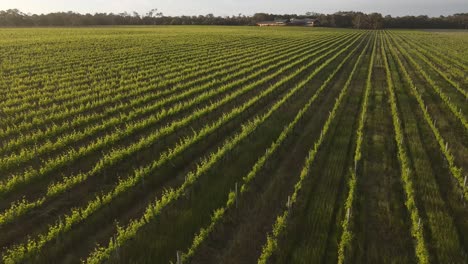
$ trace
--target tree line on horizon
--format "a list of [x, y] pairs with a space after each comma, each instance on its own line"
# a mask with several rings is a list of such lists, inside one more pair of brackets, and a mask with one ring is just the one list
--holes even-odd
[[143, 15], [136, 12], [131, 13], [125, 12], [116, 14], [114, 13], [108, 13], [82, 14], [70, 11], [68, 12], [59, 12], [44, 14], [26, 14], [17, 9], [10, 9], [6, 10], [0, 10], [0, 26], [5, 27], [61, 26], [83, 26], [116, 25], [255, 25], [260, 22], [265, 21], [271, 21], [275, 19], [307, 18], [311, 18], [319, 20], [321, 26], [330, 27], [368, 29], [395, 28], [419, 28], [468, 29], [468, 13], [460, 13], [448, 16], [430, 17], [425, 15], [417, 16], [413, 16], [393, 17], [389, 15], [383, 16], [379, 13], [374, 13], [366, 14], [362, 12], [356, 12], [352, 11], [344, 12], [337, 12], [333, 14], [324, 14], [309, 12], [303, 15], [291, 14], [278, 15], [278, 14], [257, 13], [252, 16], [248, 16], [240, 14], [236, 16], [214, 16], [213, 14], [193, 16], [166, 16], [161, 13], [157, 9], [153, 9]]

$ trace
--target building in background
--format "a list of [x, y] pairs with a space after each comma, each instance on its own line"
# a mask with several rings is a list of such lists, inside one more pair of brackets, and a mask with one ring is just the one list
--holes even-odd
[[319, 26], [320, 24], [318, 20], [316, 19], [308, 19], [310, 18], [302, 19], [298, 19], [295, 18], [291, 19], [276, 19], [273, 21], [265, 21], [257, 23], [258, 26], [306, 26], [310, 27]]

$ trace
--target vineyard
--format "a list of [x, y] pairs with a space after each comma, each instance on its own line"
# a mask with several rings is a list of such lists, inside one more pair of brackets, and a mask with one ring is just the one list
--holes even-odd
[[461, 263], [468, 263], [468, 35], [460, 32], [386, 30], [378, 31], [314, 28], [199, 27], [162, 27], [136, 27], [0, 29], [0, 263]]

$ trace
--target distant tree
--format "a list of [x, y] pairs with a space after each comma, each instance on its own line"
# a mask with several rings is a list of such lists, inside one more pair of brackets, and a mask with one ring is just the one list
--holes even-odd
[[158, 24], [159, 18], [163, 17], [163, 13], [162, 12], [158, 12], [158, 10], [159, 9], [155, 8], [147, 12], [145, 16], [142, 17], [143, 24], [150, 25], [154, 25]]
[[228, 16], [222, 17], [211, 14], [195, 16], [165, 16], [156, 8], [149, 10], [145, 15], [141, 15], [136, 12], [131, 13], [125, 12], [116, 14], [112, 13], [79, 14], [70, 11], [45, 14], [26, 14], [17, 9], [11, 9], [0, 11], [0, 26], [14, 27], [15, 26], [82, 26], [105, 25], [170, 25], [168, 24], [180, 25], [254, 25], [259, 22], [264, 21], [271, 21], [277, 19], [308, 18], [317, 18], [322, 26], [331, 27], [357, 28], [366, 29], [395, 28], [451, 28], [468, 29], [468, 13], [460, 13], [449, 16], [432, 17], [424, 16], [414, 16], [394, 17], [388, 16], [382, 17], [380, 13], [365, 14], [361, 12], [343, 11], [332, 14], [320, 14], [313, 12], [308, 12], [304, 15], [290, 14], [279, 14], [257, 13], [252, 16], [247, 16], [240, 14], [236, 16]]
[[337, 12], [331, 16], [330, 22], [330, 26], [335, 27], [347, 28], [351, 28], [353, 25], [352, 21], [353, 19], [353, 14], [349, 12]]
[[458, 24], [460, 28], [468, 29], [468, 13], [458, 13], [453, 15], [454, 22]]
[[355, 15], [352, 20], [353, 27], [357, 29], [361, 29], [362, 28], [362, 24], [366, 21], [364, 21], [365, 19], [365, 15], [361, 13], [359, 13]]
[[255, 13], [252, 18], [254, 23], [256, 23], [264, 21], [269, 21], [274, 20], [275, 16], [270, 14], [264, 13]]
[[373, 29], [379, 29], [383, 28], [384, 22], [382, 15], [379, 13], [373, 13], [369, 14], [369, 20], [370, 28]]

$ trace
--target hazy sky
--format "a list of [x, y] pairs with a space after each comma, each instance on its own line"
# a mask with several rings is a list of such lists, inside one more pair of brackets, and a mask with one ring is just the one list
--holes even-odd
[[446, 15], [457, 13], [468, 12], [468, 0], [326, 0], [322, 1], [314, 0], [200, 0], [95, 0], [80, 0], [76, 1], [54, 0], [0, 0], [0, 10], [17, 8], [26, 13], [44, 13], [60, 11], [73, 11], [82, 13], [109, 12], [119, 13], [125, 11], [136, 11], [142, 14], [153, 8], [157, 8], [166, 15], [195, 15], [212, 13], [220, 16], [241, 14], [251, 15], [257, 12], [280, 13], [292, 13], [303, 14], [308, 11], [324, 13], [332, 13], [338, 11], [348, 11], [379, 12], [385, 15], [390, 14], [394, 16], [426, 14], [432, 16]]

